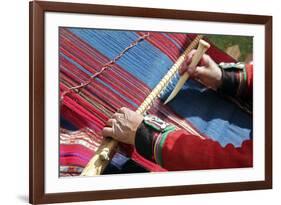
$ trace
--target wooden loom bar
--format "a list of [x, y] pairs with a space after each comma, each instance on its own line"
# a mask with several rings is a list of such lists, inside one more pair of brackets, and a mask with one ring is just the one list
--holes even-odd
[[[140, 114], [144, 114], [151, 106], [155, 99], [159, 96], [161, 92], [168, 84], [172, 78], [177, 72], [180, 68], [182, 64], [185, 60], [189, 52], [197, 46], [199, 42], [203, 37], [202, 35], [198, 35], [189, 45], [187, 48], [177, 60], [166, 74], [146, 98], [136, 111], [136, 112]], [[109, 138], [105, 138], [93, 157], [88, 163], [81, 174], [81, 176], [91, 176], [100, 175], [108, 164], [116, 149], [118, 144], [116, 140]]]

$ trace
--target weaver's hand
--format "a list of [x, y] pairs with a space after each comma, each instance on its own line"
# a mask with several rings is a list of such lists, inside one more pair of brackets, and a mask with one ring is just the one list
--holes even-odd
[[134, 145], [135, 143], [135, 137], [137, 129], [142, 122], [143, 120], [143, 116], [127, 108], [122, 107], [124, 108], [119, 109], [107, 122], [107, 127], [103, 128], [102, 135], [106, 137], [111, 137], [121, 142]]
[[188, 72], [191, 78], [193, 78], [197, 80], [206, 86], [210, 88], [212, 88], [216, 90], [221, 84], [222, 74], [221, 70], [218, 66], [212, 59], [209, 55], [205, 54], [204, 54], [199, 63], [197, 67], [190, 67], [190, 64], [192, 60], [193, 55], [195, 54], [196, 50], [192, 50], [187, 57], [186, 61], [183, 64], [183, 65], [179, 71], [180, 75], [181, 75], [186, 72]]

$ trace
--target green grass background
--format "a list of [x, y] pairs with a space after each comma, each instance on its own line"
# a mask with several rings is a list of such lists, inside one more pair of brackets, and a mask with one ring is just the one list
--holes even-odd
[[253, 37], [247, 36], [241, 36], [215, 35], [203, 35], [206, 37], [219, 48], [224, 51], [229, 47], [235, 45], [239, 45], [240, 50], [241, 54], [239, 61], [244, 61], [248, 54], [252, 54], [253, 46]]

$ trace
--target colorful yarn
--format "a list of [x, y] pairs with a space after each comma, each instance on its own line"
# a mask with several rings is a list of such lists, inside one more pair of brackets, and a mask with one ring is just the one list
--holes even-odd
[[[96, 149], [100, 144], [102, 138], [100, 133], [109, 117], [121, 107], [127, 107], [133, 110], [137, 108], [174, 63], [184, 49], [196, 35], [186, 34], [150, 32], [149, 38], [142, 41], [136, 46], [131, 49], [114, 64], [111, 64], [109, 68], [92, 80], [80, 93], [72, 92], [64, 96], [61, 102], [61, 116], [81, 132], [61, 132], [60, 161], [64, 175], [67, 175], [67, 165], [71, 174], [79, 172], [75, 167], [83, 167], [93, 155]], [[208, 90], [197, 82], [190, 80], [176, 98], [168, 105], [163, 105], [162, 101], [171, 91], [177, 81], [178, 76], [170, 83], [160, 99], [156, 100], [149, 112], [168, 122], [175, 124], [178, 128], [186, 130], [201, 137], [209, 137], [218, 141], [224, 146], [229, 142], [239, 147], [243, 140], [250, 138], [252, 127], [252, 118], [234, 104], [217, 95], [214, 91]], [[86, 82], [106, 64], [116, 57], [127, 47], [146, 32], [119, 31], [76, 28], [60, 28], [59, 33], [60, 44], [59, 49], [60, 71], [60, 94], [66, 93], [69, 88]], [[130, 147], [126, 145], [120, 145], [120, 152], [127, 155], [150, 171], [164, 171], [161, 167], [148, 161], [140, 156]], [[212, 45], [208, 52], [216, 62], [232, 62], [231, 58]]]

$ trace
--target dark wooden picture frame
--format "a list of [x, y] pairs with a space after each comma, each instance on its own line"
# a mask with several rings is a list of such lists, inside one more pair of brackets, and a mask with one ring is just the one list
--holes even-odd
[[[209, 12], [187, 11], [159, 9], [110, 6], [70, 3], [44, 2], [36, 1], [30, 3], [29, 7], [30, 11], [29, 17], [30, 23], [30, 33], [29, 35], [30, 49], [29, 59], [30, 63], [30, 126], [29, 175], [29, 197], [30, 203], [46, 203], [65, 202], [127, 198], [188, 194], [218, 192], [263, 189], [268, 189], [272, 188], [272, 17], [270, 16], [231, 14]], [[44, 179], [44, 126], [44, 111], [45, 107], [44, 102], [45, 94], [44, 85], [44, 18], [45, 12], [62, 12], [84, 14], [111, 15], [117, 16], [170, 19], [175, 19], [205, 21], [214, 22], [241, 23], [256, 24], [265, 26], [265, 65], [266, 70], [265, 75], [265, 146], [265, 181], [260, 181], [210, 184], [177, 186], [146, 188], [79, 192], [46, 194], [44, 188], [45, 184]]]

